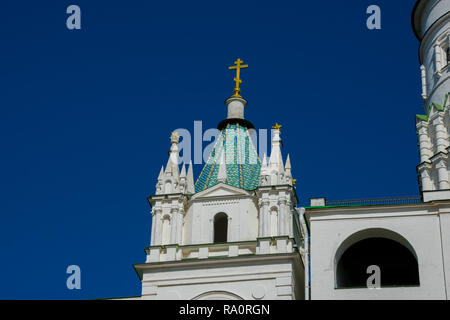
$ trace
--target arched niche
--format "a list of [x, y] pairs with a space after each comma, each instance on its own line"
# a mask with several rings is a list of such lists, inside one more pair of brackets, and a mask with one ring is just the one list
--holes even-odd
[[356, 288], [367, 287], [366, 281], [372, 273], [367, 273], [367, 268], [372, 265], [378, 266], [380, 270], [381, 287], [420, 286], [417, 254], [411, 244], [401, 235], [393, 231], [380, 228], [362, 230], [353, 234], [343, 241], [336, 252], [334, 261], [335, 283], [335, 288]]
[[209, 291], [211, 292], [206, 292], [199, 295], [193, 298], [192, 300], [244, 300], [243, 298], [233, 293], [225, 291]]

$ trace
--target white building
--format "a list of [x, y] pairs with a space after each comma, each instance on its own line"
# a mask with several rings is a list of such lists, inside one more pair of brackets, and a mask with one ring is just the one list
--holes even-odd
[[[284, 163], [281, 153], [281, 130], [277, 124], [274, 128], [270, 156], [260, 161], [249, 134], [252, 124], [243, 117], [247, 102], [239, 94], [239, 71], [241, 60], [237, 61], [237, 84], [234, 95], [225, 101], [228, 111], [228, 117], [219, 123], [220, 134], [207, 162], [195, 183], [192, 165], [179, 167], [178, 134], [172, 133], [168, 164], [160, 170], [155, 194], [148, 198], [152, 211], [151, 245], [146, 249], [146, 262], [133, 265], [142, 282], [142, 299], [450, 299], [450, 189], [448, 152], [450, 147], [450, 97], [450, 0], [418, 0], [413, 11], [412, 20], [414, 31], [420, 42], [421, 71], [425, 114], [415, 116], [420, 152], [420, 162], [417, 168], [422, 197], [415, 199], [376, 199], [366, 203], [346, 202], [338, 203], [326, 202], [325, 198], [311, 199], [311, 207], [299, 208], [289, 156]], [[368, 278], [373, 274], [380, 274], [381, 288], [367, 288]]]

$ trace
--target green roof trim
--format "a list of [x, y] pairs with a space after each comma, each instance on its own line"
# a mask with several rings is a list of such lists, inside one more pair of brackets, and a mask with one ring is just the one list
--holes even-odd
[[417, 114], [416, 117], [420, 119], [420, 120], [427, 121], [428, 121], [428, 116], [424, 115]]
[[437, 110], [442, 112], [443, 110], [444, 112], [448, 99], [450, 93], [447, 93], [445, 96], [443, 105], [442, 106], [436, 103], [431, 103], [428, 108], [427, 114], [426, 115], [416, 114], [416, 118], [422, 121], [426, 121], [426, 123], [429, 119], [429, 116], [431, 111], [433, 107]]
[[444, 107], [443, 107], [440, 105], [436, 103], [432, 103], [433, 106], [439, 111], [444, 111]]

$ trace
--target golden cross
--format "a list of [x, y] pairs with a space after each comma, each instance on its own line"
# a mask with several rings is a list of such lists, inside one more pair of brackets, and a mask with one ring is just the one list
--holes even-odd
[[282, 126], [277, 123], [273, 126], [272, 127], [273, 129], [280, 130]]
[[239, 58], [234, 62], [235, 66], [230, 66], [229, 69], [231, 70], [236, 69], [236, 76], [234, 79], [235, 83], [236, 81], [236, 86], [234, 90], [234, 94], [233, 97], [237, 97], [242, 98], [240, 95], [240, 89], [239, 84], [243, 82], [242, 81], [240, 78], [240, 69], [247, 68], [248, 68], [248, 65], [242, 65], [243, 61]]

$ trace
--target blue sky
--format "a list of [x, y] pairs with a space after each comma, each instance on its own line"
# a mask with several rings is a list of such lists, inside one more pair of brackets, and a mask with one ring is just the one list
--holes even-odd
[[[213, 128], [227, 116], [223, 101], [233, 93], [233, 73], [226, 68], [239, 57], [250, 65], [243, 73], [242, 95], [249, 101], [245, 116], [258, 128], [270, 128], [275, 122], [282, 123], [283, 155], [290, 154], [298, 195], [303, 205], [311, 197], [324, 196], [332, 200], [368, 197], [418, 194], [415, 167], [419, 162], [413, 115], [422, 111], [417, 40], [411, 31], [410, 17], [414, 1], [361, 0], [343, 1], [137, 1], [44, 0], [40, 1], [2, 1], [0, 5], [0, 147], [0, 217], [0, 299], [86, 299], [139, 295], [141, 286], [131, 264], [145, 261], [144, 249], [150, 242], [151, 221], [146, 197], [154, 192], [159, 170], [168, 158], [170, 132], [178, 127], [193, 131], [195, 120], [203, 120], [203, 128]], [[73, 3], [79, 5], [82, 13], [82, 30], [69, 31], [66, 27], [66, 8]], [[373, 3], [381, 7], [382, 30], [367, 30], [365, 9]], [[81, 290], [67, 290], [66, 285], [66, 267], [72, 263], [81, 267]], [[197, 165], [194, 172], [196, 178], [202, 166]]]

